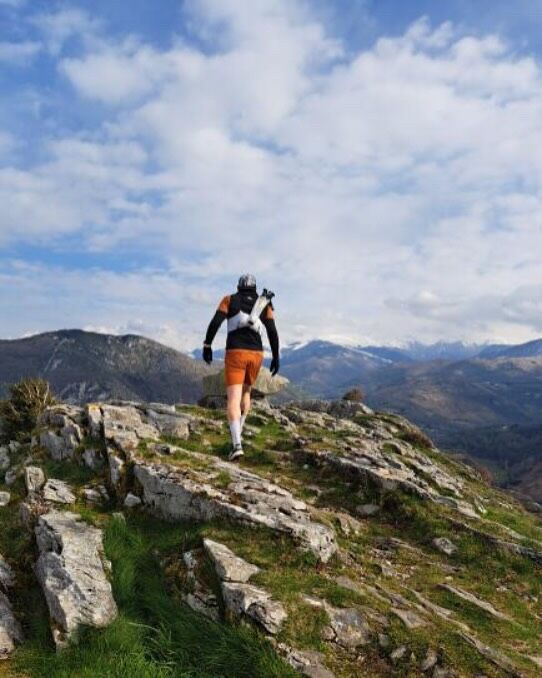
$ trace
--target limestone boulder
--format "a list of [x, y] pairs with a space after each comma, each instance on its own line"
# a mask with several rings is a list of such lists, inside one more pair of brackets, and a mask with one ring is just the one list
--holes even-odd
[[75, 639], [80, 626], [105, 627], [117, 616], [117, 607], [113, 598], [111, 585], [106, 576], [104, 566], [111, 569], [103, 554], [102, 531], [85, 523], [75, 513], [52, 510], [39, 517], [35, 532], [38, 549], [40, 554], [35, 567], [36, 576], [44, 592], [51, 619], [53, 635], [57, 646], [61, 647], [71, 639]]
[[30, 495], [39, 492], [44, 486], [46, 481], [44, 472], [40, 467], [34, 466], [27, 466], [24, 471], [25, 477], [25, 484], [27, 492]]
[[249, 580], [251, 576], [259, 572], [259, 568], [256, 566], [235, 555], [229, 548], [224, 545], [209, 539], [204, 539], [203, 543], [205, 550], [212, 561], [218, 576], [221, 580], [241, 583], [245, 583]]
[[236, 617], [247, 617], [262, 627], [268, 634], [276, 635], [287, 617], [287, 613], [280, 602], [272, 600], [271, 595], [262, 589], [246, 583], [222, 582], [222, 593], [226, 610]]
[[61, 480], [55, 479], [49, 479], [43, 487], [43, 499], [48, 502], [63, 504], [71, 504], [75, 502], [76, 498], [67, 483]]
[[0, 471], [5, 471], [10, 468], [11, 462], [10, 457], [9, 450], [7, 446], [0, 446]]
[[5, 659], [15, 650], [16, 645], [23, 641], [23, 634], [19, 623], [15, 617], [12, 606], [6, 594], [0, 591], [0, 660]]
[[[312, 520], [306, 504], [296, 498], [288, 491], [251, 472], [246, 471], [235, 464], [197, 453], [190, 453], [196, 463], [201, 464], [203, 470], [199, 471], [186, 467], [180, 468], [171, 465], [151, 463], [141, 459], [134, 459], [133, 468], [135, 477], [143, 489], [142, 502], [167, 519], [184, 521], [193, 520], [205, 522], [216, 519], [226, 519], [250, 525], [264, 526], [282, 533], [288, 534], [305, 550], [311, 551], [325, 563], [338, 550], [333, 529]], [[227, 474], [231, 481], [226, 488], [215, 485], [216, 479]]]

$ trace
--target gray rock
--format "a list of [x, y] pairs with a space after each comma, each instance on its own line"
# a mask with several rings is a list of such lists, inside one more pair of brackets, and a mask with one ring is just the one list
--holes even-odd
[[419, 628], [427, 625], [427, 621], [420, 616], [412, 610], [408, 610], [397, 608], [391, 608], [391, 612], [400, 619], [409, 630]]
[[[352, 535], [350, 534], [357, 535], [362, 532], [363, 528], [362, 524], [357, 520], [348, 514], [344, 513], [335, 513], [335, 517], [337, 521], [342, 532], [347, 536]], [[315, 488], [317, 492], [320, 488]]]
[[125, 463], [120, 457], [116, 455], [112, 449], [108, 448], [108, 461], [110, 477], [110, 482], [113, 487], [117, 487], [120, 483], [122, 479], [124, 471]]
[[0, 446], [0, 471], [5, 471], [10, 468], [11, 462], [8, 447], [4, 446]]
[[426, 656], [420, 667], [422, 672], [426, 672], [434, 668], [438, 661], [438, 654], [434, 649], [428, 648]]
[[79, 445], [82, 439], [82, 431], [78, 424], [70, 422], [61, 429], [61, 436], [65, 442], [65, 446], [66, 452], [69, 458], [73, 458], [74, 452]]
[[15, 650], [15, 646], [23, 641], [23, 634], [20, 626], [14, 615], [10, 601], [4, 593], [0, 592], [0, 660], [5, 659]]
[[11, 496], [10, 492], [6, 491], [0, 491], [0, 507], [4, 507], [8, 505], [10, 501], [11, 497]]
[[332, 608], [326, 605], [326, 609], [330, 615], [330, 626], [335, 634], [335, 642], [339, 645], [346, 648], [353, 648], [370, 643], [370, 629], [364, 617], [359, 611], [354, 608]]
[[196, 571], [199, 565], [200, 558], [195, 551], [188, 551], [183, 554], [183, 560], [187, 570], [187, 579], [191, 589], [183, 594], [183, 598], [187, 605], [192, 609], [215, 621], [219, 621], [220, 617], [217, 598], [209, 588], [199, 580]]
[[523, 672], [519, 670], [517, 666], [506, 656], [499, 651], [481, 641], [471, 633], [464, 630], [460, 635], [463, 639], [473, 647], [483, 656], [496, 666], [509, 674], [513, 676], [519, 676], [523, 675]]
[[278, 652], [284, 657], [288, 664], [302, 675], [308, 678], [334, 678], [334, 674], [324, 666], [323, 661], [324, 657], [323, 654], [312, 650], [300, 650], [289, 647], [283, 643], [278, 643], [277, 648]]
[[102, 425], [103, 419], [101, 410], [99, 405], [95, 404], [88, 404], [85, 409], [86, 416], [90, 435], [93, 438], [98, 439], [102, 437]]
[[104, 465], [104, 457], [103, 453], [100, 449], [92, 448], [85, 448], [82, 454], [82, 458], [85, 465], [89, 468], [93, 470], [97, 470], [101, 469]]
[[4, 480], [5, 484], [9, 486], [13, 485], [16, 481], [18, 477], [19, 474], [17, 469], [9, 469], [5, 474]]
[[39, 518], [35, 531], [37, 544], [40, 554], [35, 567], [36, 575], [44, 592], [52, 622], [53, 635], [57, 646], [62, 647], [68, 640], [76, 638], [77, 632], [81, 626], [105, 627], [117, 616], [117, 609], [112, 593], [111, 586], [104, 572], [104, 564], [110, 568], [103, 555], [102, 531], [83, 522], [77, 514], [52, 510]]
[[[191, 453], [195, 461], [200, 462], [205, 470], [181, 469], [170, 465], [150, 463], [138, 459], [134, 460], [134, 475], [143, 488], [143, 502], [168, 519], [207, 521], [223, 518], [248, 524], [265, 526], [277, 531], [290, 534], [305, 550], [309, 550], [326, 563], [337, 549], [333, 531], [324, 525], [312, 521], [305, 503], [294, 498], [290, 492], [252, 473], [246, 471], [237, 465], [201, 454]], [[227, 488], [213, 486], [214, 479], [224, 471], [232, 479]]]
[[23, 446], [19, 442], [15, 440], [11, 440], [8, 444], [8, 448], [10, 453], [14, 454], [18, 452], [21, 448]]
[[45, 448], [49, 455], [53, 460], [60, 461], [71, 456], [66, 446], [66, 442], [63, 437], [50, 430], [45, 430], [40, 433], [39, 440], [39, 445]]
[[388, 648], [390, 644], [390, 637], [386, 634], [382, 633], [378, 633], [378, 643], [381, 648], [384, 649]]
[[224, 545], [209, 539], [204, 539], [203, 542], [205, 550], [213, 562], [218, 576], [221, 580], [226, 581], [242, 583], [246, 583], [250, 577], [260, 571], [258, 567], [247, 562], [241, 558], [236, 556], [229, 548]]
[[450, 540], [444, 537], [437, 537], [432, 540], [433, 546], [439, 551], [449, 556], [453, 555], [457, 550], [457, 546]]
[[341, 646], [347, 649], [352, 649], [370, 643], [370, 638], [371, 630], [365, 618], [360, 611], [355, 608], [338, 608], [334, 607], [325, 601], [311, 596], [306, 596], [302, 599], [311, 606], [325, 610], [329, 618], [329, 626], [324, 629], [324, 638]]
[[150, 420], [163, 435], [169, 436], [182, 439], [187, 439], [190, 435], [190, 425], [195, 419], [189, 415], [176, 413], [174, 410], [173, 413], [162, 412], [158, 412], [153, 409], [148, 409], [147, 414]]
[[34, 466], [27, 466], [24, 471], [25, 477], [25, 482], [27, 493], [31, 494], [39, 492], [43, 487], [46, 481], [44, 472], [40, 467]]
[[398, 647], [390, 654], [390, 658], [393, 663], [395, 663], [401, 660], [405, 655], [407, 651], [407, 647], [403, 645]]
[[84, 500], [88, 503], [95, 504], [101, 504], [105, 502], [109, 501], [110, 498], [105, 487], [102, 485], [95, 487], [88, 487], [84, 488], [82, 492]]
[[380, 506], [373, 504], [363, 504], [365, 505], [360, 505], [356, 507], [356, 511], [359, 515], [364, 517], [368, 517], [372, 516], [376, 514], [380, 511]]
[[0, 587], [5, 590], [5, 591], [13, 586], [15, 581], [14, 574], [10, 566], [0, 553]]
[[507, 621], [511, 621], [511, 618], [503, 613], [494, 608], [492, 604], [479, 598], [473, 594], [465, 590], [446, 583], [439, 584], [439, 586], [460, 598], [474, 605], [494, 617], [501, 620]]
[[84, 412], [83, 408], [78, 406], [63, 404], [59, 404], [48, 408], [42, 413], [38, 419], [38, 426], [43, 427], [48, 427], [62, 428], [74, 423], [80, 425], [82, 424]]
[[140, 440], [149, 439], [158, 439], [160, 435], [158, 428], [146, 421], [143, 413], [135, 405], [126, 405], [122, 406], [105, 404], [101, 406], [103, 418], [103, 432], [106, 442], [113, 443], [121, 450], [128, 454], [135, 451]]
[[140, 497], [131, 493], [128, 493], [125, 498], [124, 502], [124, 506], [127, 508], [134, 508], [141, 505], [142, 502]]
[[287, 617], [287, 614], [281, 603], [273, 600], [268, 592], [246, 583], [222, 582], [222, 591], [226, 610], [238, 617], [245, 616], [256, 622], [268, 633], [272, 635], [276, 634]]
[[177, 411], [175, 405], [171, 404], [168, 404], [153, 402], [148, 403], [147, 412], [152, 411], [159, 414], [172, 415], [176, 415]]
[[45, 484], [43, 488], [43, 497], [45, 501], [64, 504], [71, 504], [75, 502], [76, 498], [68, 485], [64, 481], [56, 479], [49, 479]]

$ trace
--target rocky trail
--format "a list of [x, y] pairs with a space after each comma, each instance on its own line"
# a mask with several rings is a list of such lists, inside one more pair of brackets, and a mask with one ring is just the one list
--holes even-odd
[[[83, 406], [58, 405], [45, 410], [30, 441], [0, 446], [0, 462], [5, 483], [0, 489], [0, 656], [8, 676], [38, 676], [44, 661], [52, 661], [50, 675], [183, 675], [184, 654], [174, 648], [176, 624], [190, 607], [190, 625], [209, 638], [207, 647], [193, 647], [201, 675], [346, 677], [351, 676], [539, 676], [542, 671], [542, 522], [507, 494], [489, 487], [475, 471], [443, 455], [420, 430], [401, 417], [371, 411], [361, 403], [308, 401], [273, 407], [264, 401], [257, 404], [245, 425], [246, 457], [239, 465], [227, 462], [228, 432], [223, 412], [199, 407], [113, 401]], [[89, 668], [99, 646], [104, 668], [112, 651], [113, 630], [145, 634], [147, 646], [138, 669], [124, 669], [120, 658], [101, 674]], [[148, 613], [153, 589], [168, 610], [160, 644], [142, 622], [134, 597]], [[233, 649], [230, 660], [224, 650], [212, 666], [203, 651], [228, 642]], [[61, 673], [62, 657], [79, 662], [77, 671]], [[147, 579], [149, 590], [135, 584], [138, 573]]]

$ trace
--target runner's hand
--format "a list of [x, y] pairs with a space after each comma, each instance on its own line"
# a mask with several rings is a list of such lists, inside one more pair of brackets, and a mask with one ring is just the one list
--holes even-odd
[[202, 355], [203, 359], [207, 364], [211, 364], [213, 359], [212, 347], [208, 346], [204, 346], [203, 349]]
[[273, 358], [270, 365], [270, 371], [272, 375], [273, 376], [274, 376], [278, 373], [280, 365], [280, 362], [278, 357], [273, 357]]

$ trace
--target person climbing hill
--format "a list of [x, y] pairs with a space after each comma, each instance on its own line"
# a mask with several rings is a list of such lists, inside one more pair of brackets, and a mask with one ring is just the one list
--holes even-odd
[[255, 277], [251, 274], [244, 274], [239, 279], [236, 293], [223, 297], [208, 327], [203, 347], [202, 358], [210, 365], [213, 359], [212, 343], [223, 321], [227, 318], [227, 337], [225, 359], [225, 378], [227, 394], [227, 413], [232, 441], [232, 448], [229, 459], [233, 461], [243, 456], [242, 439], [242, 430], [251, 405], [251, 390], [256, 380], [263, 361], [262, 331], [265, 326], [272, 353], [272, 360], [270, 366], [271, 375], [275, 376], [279, 370], [279, 339], [274, 319], [274, 312], [270, 296], [263, 300], [265, 307], [257, 318], [252, 312], [259, 297], [257, 290]]

